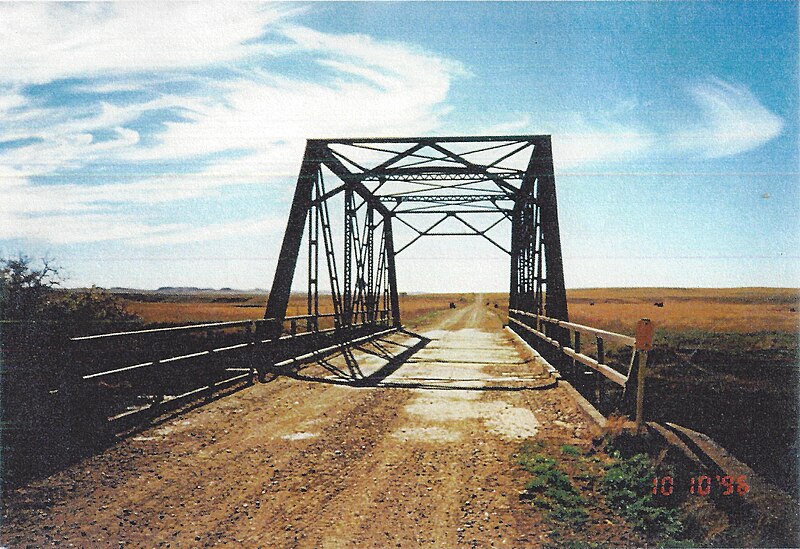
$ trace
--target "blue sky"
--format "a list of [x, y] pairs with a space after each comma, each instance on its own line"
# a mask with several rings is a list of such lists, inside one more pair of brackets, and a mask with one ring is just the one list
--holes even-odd
[[[250, 288], [270, 285], [305, 138], [419, 135], [552, 134], [567, 286], [800, 286], [800, 193], [798, 182], [798, 4], [794, 2], [725, 2], [458, 2], [219, 4], [0, 3], [0, 255], [54, 256], [68, 277], [66, 284], [152, 288], [169, 285]], [[508, 258], [476, 239], [429, 240], [414, 245], [398, 259], [399, 281], [402, 291], [507, 290]]]

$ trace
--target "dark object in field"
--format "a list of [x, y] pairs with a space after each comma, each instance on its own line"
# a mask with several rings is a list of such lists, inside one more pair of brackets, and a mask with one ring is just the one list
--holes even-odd
[[494, 303], [494, 308], [498, 308], [498, 304], [496, 303]]
[[664, 302], [656, 302], [653, 304], [657, 307], [664, 307]]
[[451, 309], [455, 309], [456, 308], [456, 304], [454, 302], [450, 302], [449, 304], [449, 308]]
[[590, 302], [589, 304], [590, 306], [594, 306], [595, 303], [594, 302]]
[[796, 308], [790, 308], [790, 310], [789, 308], [790, 312], [796, 312]]

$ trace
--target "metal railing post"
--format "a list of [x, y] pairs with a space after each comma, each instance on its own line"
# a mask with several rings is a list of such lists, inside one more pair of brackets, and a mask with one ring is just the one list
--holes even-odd
[[161, 408], [165, 400], [163, 374], [162, 366], [160, 359], [156, 359], [152, 361], [156, 372], [159, 387], [158, 391], [150, 405], [150, 410], [156, 414], [161, 413]]
[[248, 354], [249, 366], [249, 372], [248, 385], [254, 385], [256, 374], [255, 361], [256, 363], [256, 353], [257, 341], [256, 334], [257, 330], [255, 321], [252, 321], [250, 324], [246, 325], [246, 334], [250, 349]]

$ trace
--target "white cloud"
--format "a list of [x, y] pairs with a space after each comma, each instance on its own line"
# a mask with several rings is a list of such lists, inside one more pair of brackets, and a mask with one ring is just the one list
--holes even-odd
[[7, 170], [0, 170], [0, 235], [4, 238], [25, 238], [59, 244], [69, 244], [115, 240], [126, 241], [139, 246], [151, 246], [206, 241], [257, 234], [267, 234], [283, 228], [283, 221], [272, 218], [215, 223], [199, 227], [183, 223], [149, 223], [118, 209], [120, 204], [154, 204], [207, 195], [214, 192], [217, 185], [212, 186], [201, 176], [189, 175], [155, 178], [128, 184], [112, 184], [85, 186], [72, 184], [64, 185], [35, 186], [28, 184], [25, 177]]
[[500, 135], [520, 133], [531, 135], [552, 135], [552, 142], [554, 164], [557, 172], [600, 161], [631, 162], [649, 153], [659, 138], [656, 135], [631, 124], [628, 125], [607, 120], [608, 116], [599, 113], [591, 120], [577, 112], [563, 112], [544, 115], [522, 114], [509, 121], [489, 127], [481, 132], [486, 135]]
[[617, 107], [605, 112], [595, 113], [589, 118], [577, 112], [534, 114], [522, 114], [507, 122], [490, 127], [483, 132], [500, 134], [518, 132], [533, 134], [552, 134], [554, 159], [557, 170], [566, 170], [591, 163], [608, 161], [631, 164], [645, 158], [663, 158], [666, 153], [674, 159], [698, 154], [706, 158], [717, 158], [735, 155], [755, 149], [780, 135], [784, 125], [783, 120], [768, 110], [745, 86], [728, 83], [716, 78], [711, 78], [690, 88], [689, 93], [701, 112], [701, 121], [685, 130], [672, 132], [655, 129], [651, 121], [646, 120], [647, 111], [640, 113], [641, 120], [634, 123], [615, 121], [620, 118], [631, 119], [637, 102], [621, 100]]
[[[322, 33], [293, 25], [282, 31], [307, 58], [309, 79], [290, 78], [267, 72], [250, 73], [247, 78], [218, 85], [223, 97], [213, 104], [195, 105], [183, 122], [170, 122], [157, 147], [136, 150], [133, 158], [183, 157], [218, 152], [227, 148], [253, 151], [253, 156], [272, 165], [283, 175], [295, 174], [302, 154], [305, 139], [317, 137], [406, 135], [429, 132], [441, 125], [441, 119], [448, 111], [445, 101], [452, 80], [467, 73], [460, 64], [402, 44], [377, 41], [362, 35], [338, 35]], [[331, 75], [320, 73], [323, 66]]]
[[62, 213], [42, 216], [30, 215], [3, 215], [0, 219], [0, 234], [7, 238], [23, 238], [57, 244], [70, 244], [116, 240], [134, 240], [148, 235], [161, 234], [185, 228], [174, 224], [149, 225], [129, 216], [106, 213], [83, 213], [74, 216], [68, 209]]
[[26, 98], [17, 91], [8, 91], [0, 89], [0, 115], [4, 116], [14, 109], [18, 108], [26, 104]]
[[207, 66], [270, 51], [268, 47], [254, 42], [266, 28], [286, 16], [291, 11], [282, 5], [263, 5], [249, 2], [235, 3], [145, 3], [141, 2], [103, 3], [46, 3], [1, 3], [0, 9], [0, 72], [4, 79], [16, 82], [45, 82], [68, 77]]
[[757, 148], [781, 134], [784, 124], [783, 120], [765, 107], [746, 86], [732, 84], [717, 78], [712, 78], [690, 88], [689, 92], [702, 113], [702, 122], [684, 131], [675, 132], [671, 137], [671, 141], [679, 151], [698, 152], [704, 156], [711, 158], [731, 156]]
[[[253, 4], [127, 4], [0, 4], [0, 78], [11, 91], [0, 100], [0, 140], [34, 138], [28, 145], [0, 151], [0, 165], [9, 175], [0, 183], [1, 237], [29, 237], [58, 243], [137, 239], [151, 246], [186, 240], [193, 228], [146, 223], [124, 214], [126, 205], [159, 203], [214, 195], [221, 186], [256, 182], [296, 175], [306, 138], [348, 135], [380, 136], [434, 131], [449, 108], [445, 103], [451, 80], [466, 73], [459, 64], [404, 44], [379, 41], [363, 35], [332, 35], [285, 23], [293, 11], [285, 6], [267, 8]], [[70, 91], [93, 94], [144, 89], [180, 69], [175, 78], [192, 80], [192, 92], [176, 92], [122, 105], [95, 101], [87, 104], [45, 107], [21, 93], [21, 84], [73, 77], [83, 78]], [[194, 162], [216, 156], [221, 160], [205, 164], [200, 173], [133, 177], [109, 176], [88, 166], [175, 161]], [[144, 114], [166, 109], [180, 114], [181, 120], [165, 122], [162, 130], [145, 140], [131, 125]], [[306, 68], [307, 77], [290, 77], [254, 67], [274, 55], [290, 55]], [[241, 61], [249, 68], [236, 80], [220, 80], [192, 70], [222, 64], [234, 72]], [[30, 177], [75, 173], [92, 184], [32, 184]], [[267, 47], [254, 40], [267, 31], [280, 43]], [[223, 236], [235, 229], [217, 224], [203, 234]], [[231, 151], [248, 151], [247, 155], [231, 158]]]

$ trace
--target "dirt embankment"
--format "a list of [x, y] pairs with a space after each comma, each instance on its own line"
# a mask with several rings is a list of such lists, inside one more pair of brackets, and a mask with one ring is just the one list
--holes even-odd
[[[546, 542], [550, 530], [542, 512], [519, 498], [522, 481], [512, 457], [522, 441], [530, 438], [553, 444], [588, 445], [592, 434], [572, 400], [559, 388], [548, 388], [548, 373], [501, 328], [501, 320], [479, 295], [474, 302], [432, 316], [428, 325], [415, 328], [418, 335], [404, 333], [341, 357], [303, 369], [295, 378], [281, 376], [213, 402], [130, 437], [109, 450], [50, 477], [9, 494], [3, 506], [2, 544], [13, 546], [61, 544], [65, 546], [191, 546], [230, 545], [294, 547], [537, 546]], [[618, 545], [632, 542], [623, 527], [612, 530], [600, 518], [586, 528], [599, 528], [598, 542]], [[386, 359], [416, 345], [420, 348], [399, 364]], [[352, 383], [354, 377], [371, 383]]]

